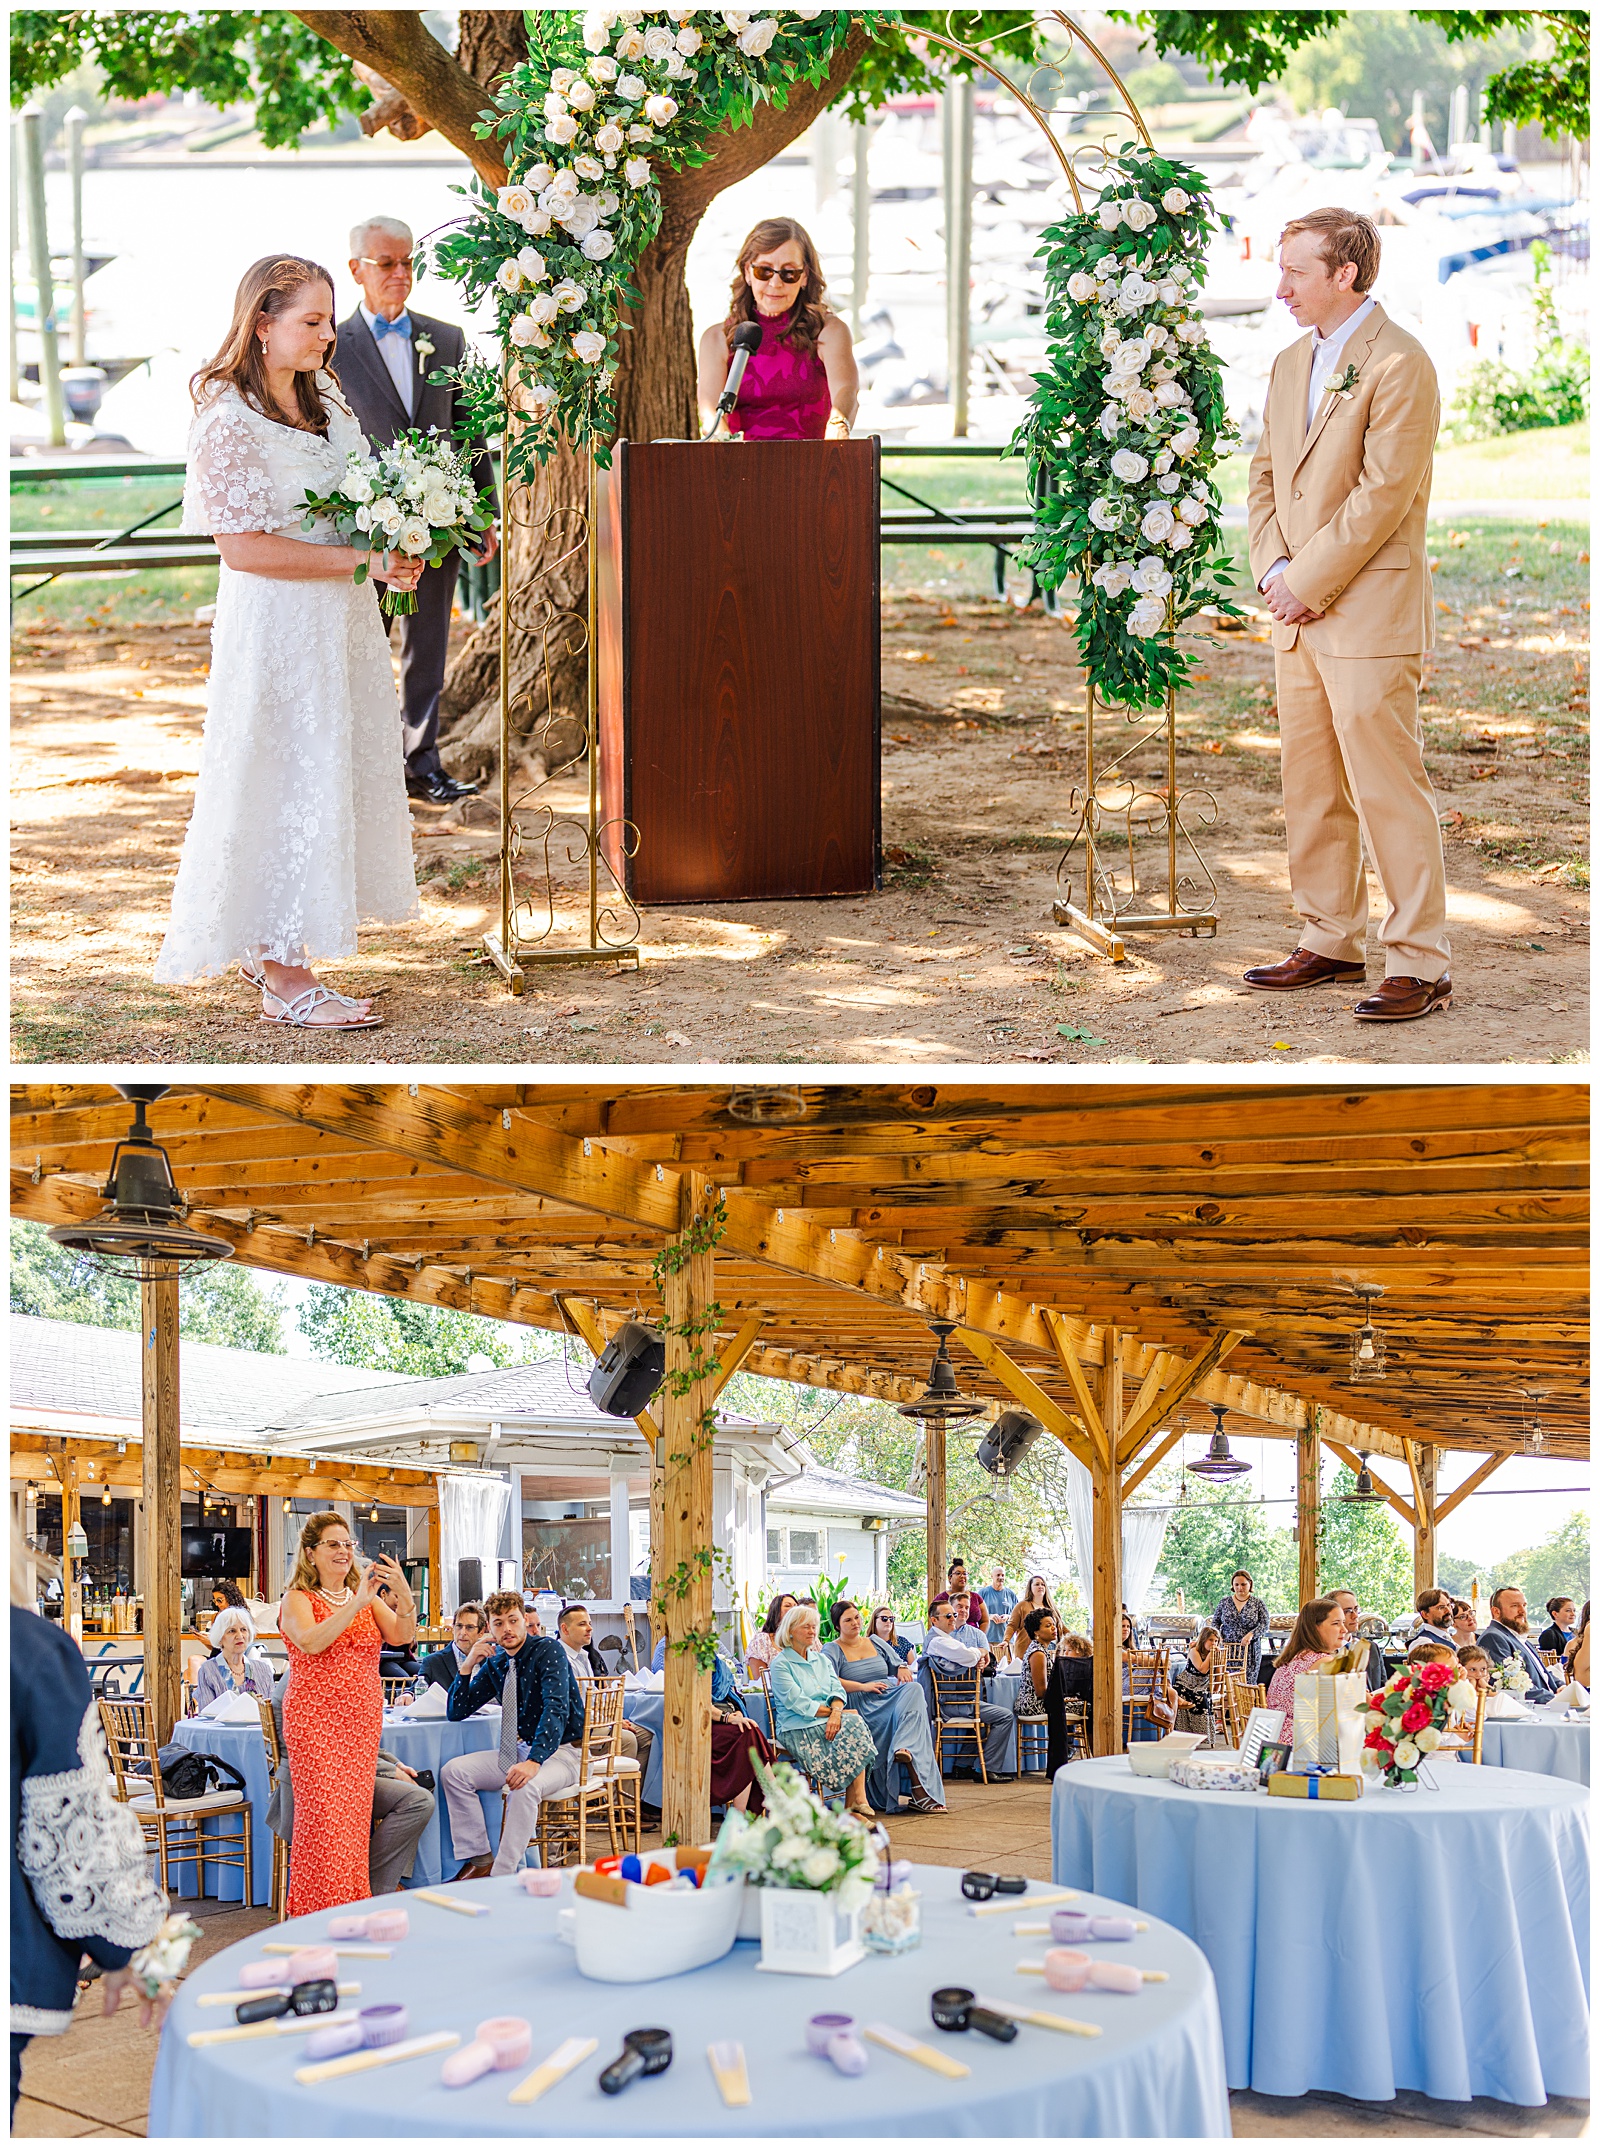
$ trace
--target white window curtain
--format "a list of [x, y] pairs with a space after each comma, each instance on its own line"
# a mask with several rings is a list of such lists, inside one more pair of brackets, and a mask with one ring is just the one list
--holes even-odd
[[439, 1479], [443, 1619], [452, 1619], [459, 1602], [458, 1560], [472, 1556], [481, 1560], [486, 1592], [496, 1586], [501, 1543], [513, 1496], [509, 1482], [496, 1478], [446, 1475]]
[[[1124, 1507], [1122, 1519], [1123, 1600], [1136, 1615], [1142, 1608], [1160, 1559], [1168, 1517], [1163, 1511]], [[1067, 1504], [1072, 1533], [1074, 1562], [1085, 1603], [1093, 1610], [1093, 1489], [1089, 1471], [1070, 1452], [1064, 1456], [1067, 1473]]]

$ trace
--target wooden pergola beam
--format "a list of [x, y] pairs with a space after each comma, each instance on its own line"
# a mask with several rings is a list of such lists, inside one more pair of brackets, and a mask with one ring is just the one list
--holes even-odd
[[1044, 1314], [1045, 1325], [1056, 1357], [1071, 1387], [1090, 1450], [1087, 1454], [1074, 1449], [1086, 1466], [1093, 1468], [1097, 1461], [1109, 1466], [1111, 1449], [1099, 1405], [1089, 1383], [1086, 1359], [1080, 1352], [1077, 1339], [1070, 1324], [1052, 1308], [1046, 1308]]
[[1434, 1506], [1434, 1524], [1436, 1529], [1475, 1491], [1510, 1458], [1508, 1454], [1493, 1454], [1475, 1470], [1468, 1477], [1453, 1493]]
[[1113, 1330], [1106, 1338], [1098, 1412], [1105, 1439], [1106, 1459], [1096, 1456], [1090, 1470], [1093, 1484], [1091, 1609], [1093, 1640], [1093, 1737], [1097, 1755], [1123, 1751], [1121, 1656], [1122, 1549], [1121, 1521], [1123, 1492], [1121, 1473], [1111, 1458], [1119, 1451], [1123, 1433], [1123, 1366], [1119, 1339]]
[[1117, 1463], [1122, 1467], [1135, 1458], [1141, 1446], [1167, 1415], [1193, 1392], [1237, 1345], [1246, 1339], [1248, 1331], [1230, 1329], [1216, 1336], [1147, 1402], [1130, 1417], [1118, 1444]]
[[[1408, 1525], [1415, 1528], [1416, 1516], [1414, 1508], [1408, 1503], [1379, 1476], [1370, 1470], [1370, 1455], [1367, 1465], [1375, 1488]], [[1358, 1477], [1362, 1466], [1359, 1456], [1337, 1441], [1325, 1438], [1323, 1443]]]
[[1094, 1467], [1099, 1455], [1079, 1424], [989, 1337], [959, 1329], [956, 1339], [960, 1340], [1019, 1404], [1039, 1418], [1045, 1428], [1087, 1467]]
[[1148, 1447], [1132, 1472], [1123, 1479], [1122, 1496], [1124, 1505], [1183, 1436], [1187, 1427], [1181, 1423], [1157, 1437], [1154, 1444]]

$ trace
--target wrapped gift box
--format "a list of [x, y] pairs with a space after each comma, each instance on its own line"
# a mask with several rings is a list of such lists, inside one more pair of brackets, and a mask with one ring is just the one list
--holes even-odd
[[1358, 1775], [1331, 1773], [1306, 1775], [1281, 1771], [1267, 1778], [1268, 1794], [1306, 1799], [1353, 1801], [1362, 1795], [1364, 1785]]

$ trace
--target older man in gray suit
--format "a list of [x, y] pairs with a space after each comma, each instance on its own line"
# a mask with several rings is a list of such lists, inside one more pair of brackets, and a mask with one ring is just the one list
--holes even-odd
[[[393, 1893], [412, 1875], [417, 1847], [435, 1812], [435, 1794], [417, 1781], [415, 1773], [392, 1755], [379, 1750], [369, 1848], [369, 1885], [374, 1898]], [[287, 1750], [283, 1743], [282, 1707], [287, 1678], [278, 1683], [271, 1702], [283, 1758], [276, 1773], [266, 1815], [268, 1827], [292, 1846], [293, 1822], [293, 1797]]]

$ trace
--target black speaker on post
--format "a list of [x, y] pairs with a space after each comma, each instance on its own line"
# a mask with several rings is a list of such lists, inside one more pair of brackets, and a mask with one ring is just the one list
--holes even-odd
[[663, 1376], [665, 1357], [662, 1335], [632, 1320], [619, 1327], [594, 1366], [587, 1383], [589, 1396], [604, 1413], [617, 1417], [635, 1417], [647, 1407]]
[[481, 1602], [483, 1597], [482, 1562], [479, 1557], [463, 1557], [458, 1560], [458, 1605], [467, 1602]]
[[1035, 1415], [1019, 1408], [1011, 1408], [1001, 1413], [979, 1446], [975, 1459], [986, 1472], [1003, 1477], [1013, 1474], [1023, 1454], [1043, 1434], [1044, 1426]]

